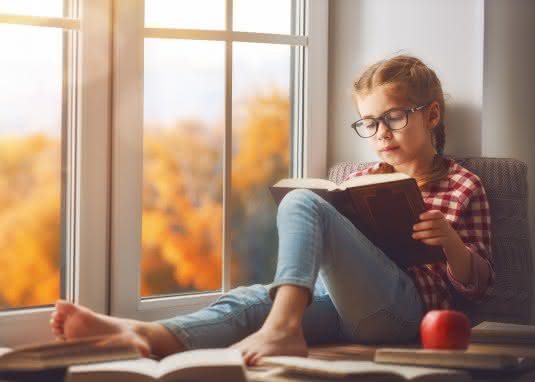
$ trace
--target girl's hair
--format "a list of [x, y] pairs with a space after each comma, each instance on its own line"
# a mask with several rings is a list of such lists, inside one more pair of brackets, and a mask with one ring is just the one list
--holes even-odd
[[[398, 95], [405, 95], [410, 102], [416, 105], [426, 105], [434, 101], [438, 102], [440, 109], [440, 119], [432, 134], [432, 141], [437, 154], [434, 159], [431, 172], [416, 181], [421, 188], [425, 185], [435, 182], [446, 177], [448, 170], [442, 156], [445, 143], [445, 126], [444, 122], [445, 104], [441, 83], [434, 71], [417, 58], [412, 56], [400, 55], [392, 58], [380, 61], [368, 67], [353, 83], [353, 95], [355, 99], [357, 95], [367, 94], [378, 86], [387, 85]], [[388, 164], [384, 163], [374, 172], [379, 173], [394, 172], [394, 168]]]

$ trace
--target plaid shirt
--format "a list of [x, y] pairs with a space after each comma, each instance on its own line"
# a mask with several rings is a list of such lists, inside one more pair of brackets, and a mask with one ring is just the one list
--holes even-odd
[[[490, 246], [491, 234], [490, 211], [485, 191], [479, 177], [461, 166], [452, 159], [445, 159], [448, 167], [448, 174], [447, 179], [442, 180], [422, 190], [422, 195], [428, 210], [440, 210], [460, 236], [471, 256], [471, 274], [470, 281], [464, 285], [455, 279], [446, 262], [411, 267], [407, 269], [408, 273], [412, 278], [427, 309], [453, 309], [453, 289], [457, 290], [461, 295], [470, 300], [476, 302], [480, 301], [490, 293], [495, 280], [494, 265]], [[372, 173], [382, 164], [378, 163], [373, 166], [350, 174], [344, 179]], [[488, 280], [482, 279], [485, 266], [490, 271]]]

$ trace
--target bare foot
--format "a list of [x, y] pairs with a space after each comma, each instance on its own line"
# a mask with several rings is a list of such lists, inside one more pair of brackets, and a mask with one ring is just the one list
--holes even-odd
[[91, 336], [110, 335], [102, 345], [128, 344], [133, 346], [138, 352], [144, 356], [149, 356], [151, 352], [150, 346], [148, 340], [139, 334], [136, 329], [136, 321], [112, 317], [96, 313], [85, 307], [73, 304], [63, 300], [58, 300], [55, 305], [57, 309], [51, 314], [50, 325], [53, 333], [57, 339], [62, 340], [78, 339]]
[[262, 356], [275, 355], [280, 355], [301, 356], [306, 357], [308, 354], [308, 349], [301, 329], [294, 330], [294, 329], [262, 327], [260, 330], [247, 337], [241, 341], [233, 345], [231, 348], [239, 350], [242, 354], [246, 365], [254, 365]]

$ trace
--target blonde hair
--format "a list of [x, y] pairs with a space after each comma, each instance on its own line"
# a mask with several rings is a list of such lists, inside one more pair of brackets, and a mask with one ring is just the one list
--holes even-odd
[[[368, 67], [353, 83], [353, 96], [367, 94], [377, 87], [384, 85], [390, 86], [400, 94], [404, 94], [411, 103], [418, 105], [428, 104], [434, 101], [438, 103], [440, 110], [440, 119], [432, 134], [432, 143], [436, 152], [431, 171], [417, 181], [420, 188], [443, 179], [447, 176], [448, 169], [443, 158], [443, 153], [445, 142], [445, 129], [444, 118], [445, 108], [444, 95], [440, 81], [434, 71], [417, 58], [405, 55], [400, 55], [392, 58], [380, 61]], [[375, 172], [379, 173], [394, 172], [394, 167], [384, 162]]]

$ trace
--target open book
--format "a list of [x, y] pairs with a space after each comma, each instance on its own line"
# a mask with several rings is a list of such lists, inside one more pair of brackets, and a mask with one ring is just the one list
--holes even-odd
[[19, 347], [13, 349], [5, 348], [0, 348], [0, 372], [6, 372], [24, 370], [26, 371], [64, 368], [71, 365], [86, 363], [138, 358], [139, 354], [132, 347], [124, 345], [100, 346], [97, 343], [107, 337], [91, 337], [78, 340], [48, 342]]
[[441, 248], [437, 246], [428, 246], [419, 241], [412, 238], [413, 225], [420, 221], [419, 214], [427, 210], [415, 179], [401, 173], [391, 173], [387, 174], [373, 174], [354, 177], [338, 185], [330, 180], [311, 178], [284, 178], [269, 188], [277, 206], [285, 195], [293, 189], [302, 188], [311, 190], [329, 202], [372, 242], [377, 246], [399, 266], [404, 267], [445, 261], [445, 256]]
[[271, 373], [264, 378], [260, 375], [255, 377], [255, 381], [277, 382], [288, 381], [314, 381], [339, 380], [348, 381], [373, 380], [435, 382], [462, 382], [471, 380], [471, 375], [464, 371], [393, 365], [382, 365], [367, 361], [330, 361], [299, 357], [276, 356], [260, 358], [260, 365], [280, 367], [277, 373]]
[[104, 381], [127, 382], [169, 381], [230, 382], [246, 382], [246, 375], [242, 357], [238, 350], [222, 349], [199, 349], [173, 354], [158, 361], [147, 358], [132, 360], [100, 363], [88, 365], [72, 366], [68, 369], [65, 382], [100, 382]]
[[499, 371], [518, 371], [532, 369], [535, 365], [534, 359], [526, 357], [518, 357], [513, 355], [485, 352], [478, 352], [459, 350], [408, 349], [390, 348], [382, 348], [375, 351], [374, 362], [381, 363], [403, 365], [412, 365], [474, 370]]
[[535, 345], [535, 325], [526, 325], [506, 323], [487, 321], [485, 321], [475, 326], [471, 330], [471, 341], [477, 343], [509, 344], [528, 345]]

